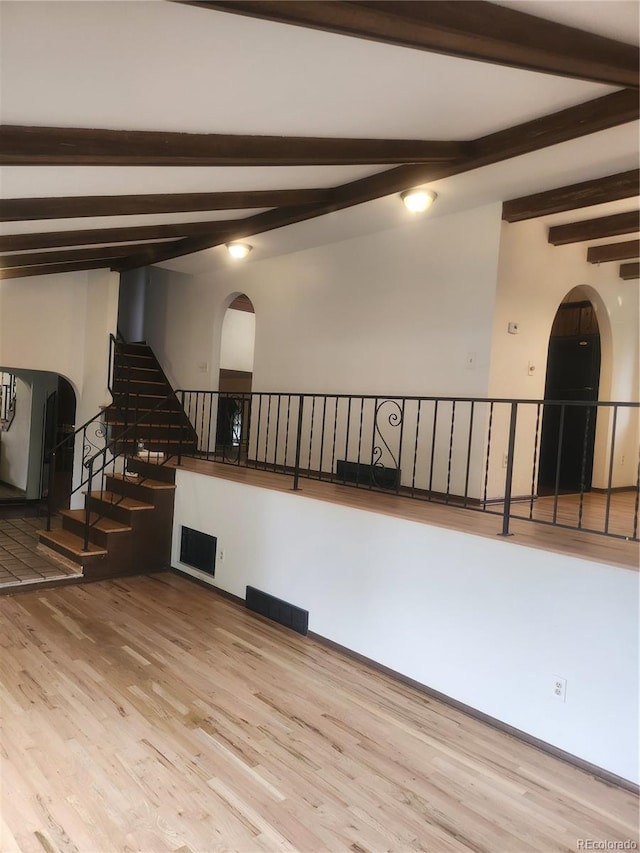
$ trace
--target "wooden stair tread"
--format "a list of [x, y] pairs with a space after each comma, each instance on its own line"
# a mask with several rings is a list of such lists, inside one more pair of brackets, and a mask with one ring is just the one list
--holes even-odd
[[106, 490], [88, 493], [89, 497], [124, 509], [133, 511], [148, 510], [154, 510], [154, 505], [113, 492]]
[[179, 423], [155, 423], [151, 420], [147, 421], [139, 421], [135, 424], [127, 424], [123, 421], [113, 420], [109, 422], [110, 426], [127, 427], [132, 428], [136, 424], [140, 428], [148, 427], [152, 427], [155, 429], [181, 429], [179, 428], [190, 429], [190, 425]]
[[107, 556], [107, 550], [89, 541], [87, 549], [84, 548], [83, 538], [63, 529], [56, 529], [58, 530], [44, 531], [40, 533], [40, 541], [45, 542], [51, 542], [64, 548], [66, 552], [71, 553], [79, 557], [90, 555], [93, 556]]
[[117, 473], [108, 475], [109, 478], [125, 482], [154, 490], [175, 490], [175, 484], [147, 478], [142, 475], [138, 476], [134, 476], [130, 474], [125, 475]]
[[[132, 530], [131, 527], [115, 520], [105, 516], [101, 516], [94, 512], [90, 512], [90, 525], [92, 529], [107, 533], [128, 532]], [[84, 523], [86, 515], [83, 509], [75, 510], [60, 510], [59, 515]]]

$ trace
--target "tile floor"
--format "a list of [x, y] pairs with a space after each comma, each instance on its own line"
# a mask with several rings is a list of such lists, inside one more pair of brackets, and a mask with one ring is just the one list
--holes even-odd
[[[38, 531], [46, 526], [46, 518], [0, 518], [0, 591], [9, 588], [81, 575], [81, 568], [76, 572], [50, 558], [38, 549]], [[53, 526], [60, 526], [59, 519], [54, 519]]]

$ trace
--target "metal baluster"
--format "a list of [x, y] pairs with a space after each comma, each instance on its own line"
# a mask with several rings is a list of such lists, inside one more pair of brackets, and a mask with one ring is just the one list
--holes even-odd
[[286, 397], [287, 401], [287, 409], [285, 431], [285, 443], [284, 452], [283, 469], [283, 473], [286, 473], [287, 468], [288, 456], [289, 434], [290, 420], [291, 398], [291, 395], [287, 393]]
[[273, 469], [275, 473], [277, 470], [277, 458], [278, 446], [280, 434], [280, 421], [281, 399], [281, 394], [277, 394], [277, 409], [276, 418], [275, 437], [274, 454]]
[[465, 477], [464, 500], [463, 505], [465, 508], [468, 504], [468, 490], [470, 474], [470, 470], [472, 446], [473, 435], [474, 413], [474, 401], [471, 401], [470, 410], [468, 432], [467, 460], [466, 467]]
[[505, 483], [505, 495], [503, 517], [503, 525], [501, 535], [506, 537], [512, 535], [509, 531], [510, 521], [510, 513], [512, 488], [516, 433], [518, 402], [512, 401], [511, 406], [508, 449], [507, 460], [507, 469]]
[[298, 419], [296, 437], [296, 446], [294, 468], [294, 473], [293, 490], [299, 490], [299, 476], [300, 460], [301, 444], [302, 428], [304, 404], [304, 395], [300, 394], [298, 400]]
[[88, 484], [88, 496], [85, 502], [85, 514], [84, 535], [83, 550], [88, 551], [90, 519], [90, 497], [92, 492], [93, 470], [93, 459], [90, 459], [89, 463]]
[[417, 402], [417, 415], [415, 436], [414, 451], [412, 474], [411, 497], [414, 497], [415, 493], [415, 487], [419, 441], [420, 424], [422, 400], [420, 398]]
[[437, 429], [438, 405], [438, 400], [436, 400], [434, 406], [434, 412], [432, 426], [432, 434], [431, 451], [430, 464], [429, 487], [429, 501], [432, 501], [432, 491], [435, 456], [435, 449]]
[[396, 475], [396, 494], [400, 494], [401, 480], [401, 472], [402, 448], [404, 433], [406, 398], [402, 398], [402, 403], [400, 415], [401, 419], [400, 426]]
[[310, 419], [309, 440], [309, 444], [308, 463], [307, 468], [309, 478], [311, 475], [312, 448], [313, 446], [313, 436], [315, 416], [315, 412], [316, 398], [313, 394], [312, 399], [311, 414]]
[[372, 424], [371, 447], [371, 461], [368, 482], [368, 489], [372, 490], [374, 485], [375, 475], [376, 434], [378, 413], [379, 409], [379, 398], [375, 397], [373, 401], [373, 415]]
[[483, 509], [486, 510], [487, 502], [490, 461], [491, 443], [494, 406], [493, 400], [490, 404], [488, 429], [487, 434], [487, 452], [485, 470], [483, 502]]
[[339, 403], [339, 399], [336, 395], [335, 399], [334, 420], [333, 437], [331, 467], [331, 481], [333, 484], [335, 477], [335, 462], [337, 434], [338, 411]]
[[640, 498], [640, 461], [639, 459], [634, 504], [633, 532], [632, 537], [634, 540], [638, 538], [638, 521]]
[[554, 525], [557, 523], [558, 501], [559, 495], [559, 486], [562, 455], [562, 447], [564, 432], [565, 409], [565, 405], [561, 403], [561, 409], [558, 436], [558, 454], [556, 462], [556, 470], [554, 488], [554, 505], [552, 521]]
[[610, 507], [612, 490], [613, 470], [615, 455], [615, 447], [617, 427], [618, 406], [614, 406], [614, 410], [612, 428], [612, 433], [610, 454], [606, 504], [604, 533], [607, 534], [609, 530]]
[[590, 424], [592, 406], [587, 406], [585, 414], [585, 423], [583, 443], [581, 466], [580, 489], [579, 507], [578, 516], [578, 529], [582, 529], [582, 524], [584, 504], [586, 469], [588, 449], [588, 439]]
[[[346, 476], [348, 460], [348, 449], [350, 428], [351, 412], [352, 402], [352, 398], [349, 394], [348, 400], [347, 415], [346, 429], [345, 436], [345, 448], [344, 455], [345, 465], [343, 479], [343, 484], [347, 483], [346, 482]], [[359, 485], [356, 481], [356, 487]]]
[[[209, 461], [210, 456], [211, 436], [213, 420], [213, 410], [214, 392], [209, 392], [209, 413], [208, 418], [207, 437], [206, 454], [205, 458]], [[182, 434], [182, 428], [181, 431], [180, 438]], [[215, 434], [214, 436], [214, 442], [215, 440]]]
[[361, 456], [362, 436], [363, 428], [364, 406], [364, 398], [360, 397], [360, 415], [359, 424], [358, 445], [356, 469], [356, 485], [358, 485], [360, 480], [360, 468]]
[[268, 397], [267, 416], [265, 438], [264, 468], [267, 469], [268, 463], [269, 432], [270, 428], [271, 407], [272, 395], [269, 393]]
[[449, 447], [446, 490], [445, 503], [448, 504], [449, 500], [451, 476], [452, 460], [454, 435], [456, 403], [455, 399], [452, 403], [452, 409], [450, 429]]
[[538, 443], [540, 422], [541, 418], [541, 412], [542, 408], [540, 403], [537, 404], [536, 422], [534, 443], [533, 460], [532, 468], [531, 491], [529, 513], [529, 519], [533, 520], [533, 509], [535, 494], [535, 487], [537, 463]]
[[326, 421], [326, 413], [327, 399], [326, 395], [323, 395], [323, 411], [322, 416], [321, 439], [320, 449], [319, 470], [319, 479], [322, 480], [323, 478], [323, 470], [324, 448], [325, 425]]

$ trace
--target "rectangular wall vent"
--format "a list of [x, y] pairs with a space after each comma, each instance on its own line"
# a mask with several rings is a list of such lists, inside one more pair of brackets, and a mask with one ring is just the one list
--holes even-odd
[[399, 469], [378, 465], [373, 465], [342, 460], [338, 460], [336, 464], [336, 477], [346, 483], [353, 483], [387, 489], [398, 489], [400, 484], [401, 473]]
[[251, 610], [301, 634], [306, 635], [308, 631], [308, 611], [302, 609], [253, 587], [246, 586], [246, 607]]
[[217, 538], [213, 536], [182, 526], [181, 533], [180, 562], [207, 573], [211, 576], [215, 576], [215, 567]]

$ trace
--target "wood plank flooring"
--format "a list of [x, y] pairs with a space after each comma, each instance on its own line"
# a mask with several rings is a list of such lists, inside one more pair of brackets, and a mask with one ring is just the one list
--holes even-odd
[[314, 641], [289, 632], [174, 574], [164, 574], [5, 595], [0, 602], [1, 797], [0, 848], [4, 853], [202, 853], [218, 851], [354, 851], [429, 851], [433, 853], [550, 853], [577, 850], [577, 840], [638, 841], [638, 799]]
[[[301, 478], [299, 496], [335, 503], [486, 537], [494, 538], [502, 530], [501, 506], [490, 507], [493, 512], [484, 512], [372, 491], [329, 482]], [[640, 543], [591, 533], [512, 518], [510, 528], [512, 536], [509, 540], [534, 548], [576, 556], [637, 571], [640, 566]], [[263, 488], [291, 492], [293, 478], [278, 473], [185, 458], [180, 467], [206, 475], [224, 478]], [[609, 514], [611, 529], [632, 531], [636, 495], [631, 492], [613, 493]], [[585, 494], [584, 524], [600, 522], [604, 517], [605, 497], [601, 493]], [[560, 497], [558, 522], [573, 523], [577, 519], [576, 496], [568, 495]], [[534, 514], [542, 520], [550, 519], [553, 511], [553, 499], [544, 498], [534, 504]], [[529, 502], [512, 504], [512, 512], [522, 517], [529, 515]]]

